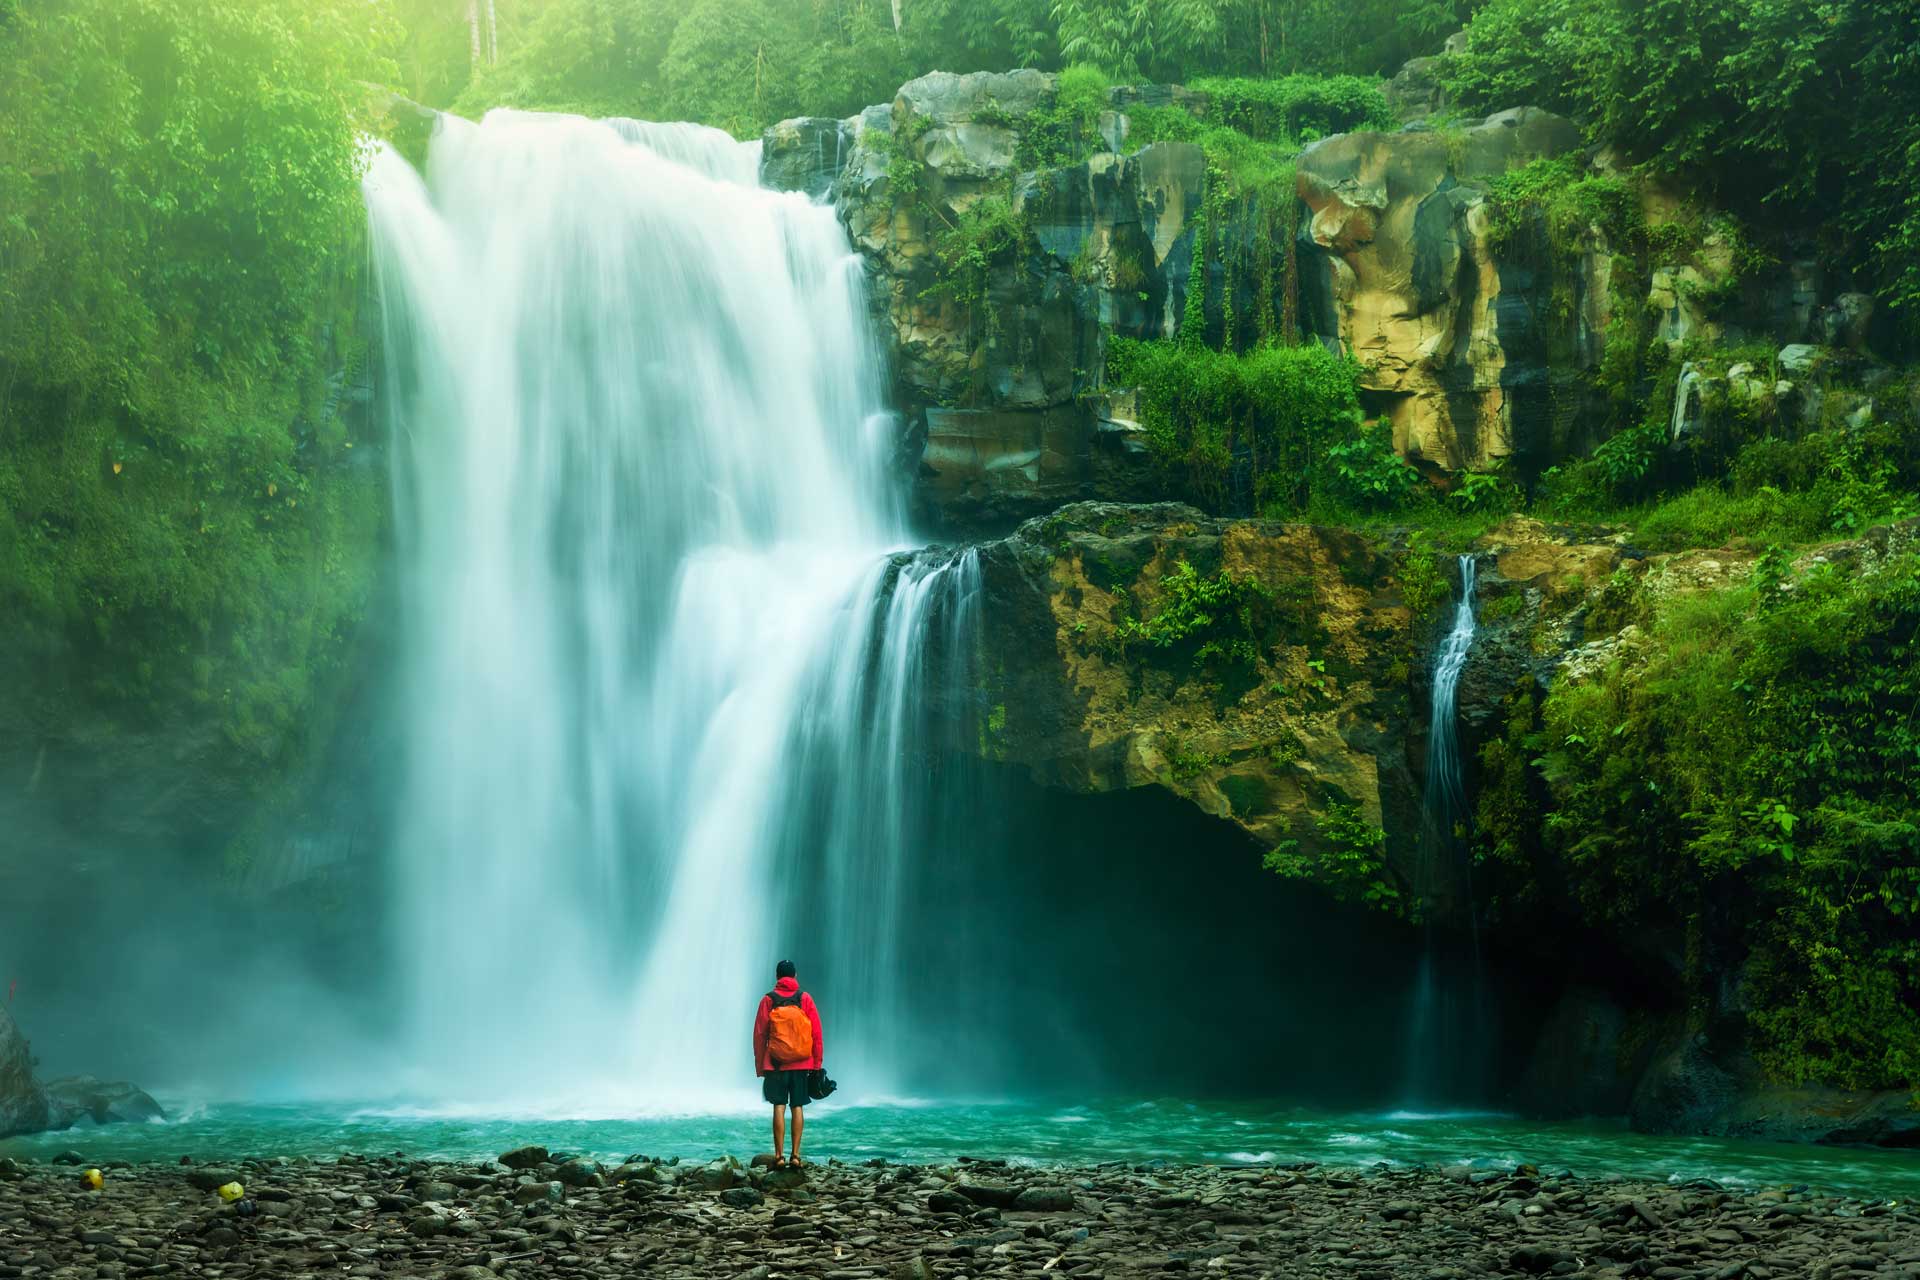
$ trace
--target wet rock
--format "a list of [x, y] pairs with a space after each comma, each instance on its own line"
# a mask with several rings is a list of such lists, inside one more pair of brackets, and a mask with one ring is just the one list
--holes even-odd
[[731, 1188], [722, 1192], [719, 1197], [721, 1202], [738, 1209], [749, 1209], [761, 1205], [765, 1200], [764, 1193], [752, 1187], [745, 1186]]
[[48, 1100], [33, 1076], [33, 1060], [28, 1043], [5, 1008], [0, 1006], [0, 1139], [16, 1134], [40, 1132], [48, 1127], [50, 1118]]
[[576, 1159], [560, 1164], [555, 1171], [555, 1179], [569, 1187], [603, 1187], [608, 1183], [602, 1167], [593, 1161]]
[[513, 1194], [514, 1203], [522, 1206], [561, 1202], [564, 1198], [565, 1190], [563, 1184], [557, 1181], [525, 1183], [518, 1187]]
[[760, 173], [762, 185], [775, 190], [800, 192], [818, 200], [828, 196], [850, 151], [857, 121], [815, 117], [784, 120], [768, 128], [763, 135]]
[[1004, 1209], [1013, 1207], [1019, 1193], [1018, 1189], [1007, 1183], [984, 1181], [962, 1180], [954, 1185], [954, 1191], [976, 1205]]
[[54, 1128], [64, 1128], [84, 1117], [96, 1124], [121, 1123], [142, 1123], [166, 1118], [162, 1109], [146, 1092], [127, 1082], [103, 1082], [89, 1076], [61, 1078], [46, 1083], [45, 1090], [54, 1115]]
[[741, 1171], [737, 1161], [729, 1159], [717, 1159], [682, 1176], [701, 1189], [709, 1191], [722, 1191], [737, 1185], [741, 1180]]
[[499, 1163], [510, 1169], [520, 1170], [533, 1168], [550, 1161], [551, 1155], [545, 1147], [535, 1145], [523, 1147], [503, 1154], [499, 1158]]
[[1062, 1186], [1029, 1186], [1019, 1191], [1011, 1205], [1014, 1210], [1026, 1212], [1069, 1212], [1075, 1207], [1075, 1196], [1070, 1188]]

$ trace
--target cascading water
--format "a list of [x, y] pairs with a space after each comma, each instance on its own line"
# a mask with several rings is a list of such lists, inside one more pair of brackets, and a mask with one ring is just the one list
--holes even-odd
[[1476, 634], [1476, 562], [1470, 554], [1458, 558], [1461, 587], [1451, 626], [1436, 655], [1431, 689], [1429, 742], [1423, 804], [1424, 839], [1436, 850], [1452, 843], [1454, 824], [1464, 807], [1464, 787], [1456, 720], [1458, 685]]
[[406, 610], [409, 761], [395, 868], [418, 1092], [482, 1104], [508, 1097], [573, 1109], [699, 1107], [742, 1098], [746, 1018], [787, 940], [852, 1015], [834, 1022], [834, 1058], [871, 1088], [884, 1088], [889, 1057], [877, 1027], [893, 1003], [899, 849], [922, 807], [923, 780], [908, 748], [932, 699], [922, 684], [929, 637], [965, 648], [978, 570], [971, 553], [913, 555], [888, 460], [894, 436], [867, 330], [859, 263], [830, 209], [757, 187], [757, 147], [696, 126], [494, 112], [479, 124], [443, 117], [424, 178], [389, 149], [375, 155], [365, 185], [385, 310]]
[[[1471, 884], [1455, 827], [1465, 811], [1465, 790], [1457, 727], [1458, 686], [1476, 635], [1476, 562], [1470, 554], [1458, 557], [1460, 589], [1450, 626], [1436, 654], [1431, 686], [1428, 741], [1419, 854], [1419, 895], [1429, 906]], [[1407, 1100], [1420, 1104], [1457, 1100], [1477, 1083], [1483, 1024], [1477, 953], [1467, 961], [1467, 994], [1463, 1002], [1441, 939], [1435, 936], [1429, 914], [1427, 940], [1413, 987]]]

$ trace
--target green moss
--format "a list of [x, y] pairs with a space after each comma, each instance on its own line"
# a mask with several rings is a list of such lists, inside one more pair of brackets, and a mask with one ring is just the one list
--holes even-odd
[[1520, 616], [1526, 609], [1526, 598], [1518, 592], [1509, 592], [1483, 601], [1479, 606], [1478, 615], [1481, 621], [1492, 623], [1507, 621]]

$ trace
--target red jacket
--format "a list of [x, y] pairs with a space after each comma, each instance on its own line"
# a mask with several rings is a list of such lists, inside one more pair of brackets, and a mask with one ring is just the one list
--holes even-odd
[[[772, 995], [763, 996], [759, 1004], [754, 1026], [753, 1044], [757, 1075], [763, 1077], [773, 1070], [812, 1070], [823, 1068], [824, 1041], [820, 1017], [811, 996], [803, 992], [800, 1007], [811, 1022], [813, 1037], [813, 1056], [809, 1062], [782, 1064], [777, 1068], [770, 1062], [768, 1044]], [[782, 996], [791, 996], [799, 990], [797, 982], [794, 978], [781, 978], [776, 983], [775, 992]]]

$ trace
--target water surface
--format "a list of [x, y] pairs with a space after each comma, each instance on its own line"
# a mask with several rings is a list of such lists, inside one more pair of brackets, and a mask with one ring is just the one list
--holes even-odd
[[[1037, 1165], [1102, 1161], [1249, 1164], [1313, 1161], [1335, 1166], [1460, 1164], [1496, 1170], [1530, 1162], [1547, 1172], [1687, 1182], [1704, 1178], [1732, 1187], [1798, 1186], [1866, 1198], [1902, 1201], [1920, 1197], [1920, 1156], [1907, 1152], [1640, 1135], [1615, 1122], [1532, 1122], [1494, 1113], [1336, 1112], [1274, 1105], [1158, 1099], [1053, 1106], [1026, 1102], [923, 1103], [890, 1101], [822, 1104], [813, 1111], [807, 1151], [818, 1160], [949, 1163], [962, 1156], [1004, 1158]], [[614, 1162], [634, 1153], [689, 1159], [750, 1155], [766, 1144], [764, 1111], [595, 1119], [498, 1116], [380, 1104], [198, 1105], [180, 1098], [162, 1098], [174, 1119], [164, 1123], [79, 1130], [0, 1143], [0, 1153], [43, 1158], [73, 1148], [90, 1160], [153, 1160], [403, 1153], [416, 1157], [479, 1160], [530, 1142]]]

